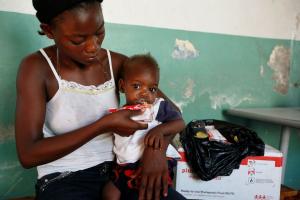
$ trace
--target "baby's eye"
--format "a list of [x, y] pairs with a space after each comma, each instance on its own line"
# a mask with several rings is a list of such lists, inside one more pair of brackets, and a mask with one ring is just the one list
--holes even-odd
[[150, 92], [155, 93], [157, 92], [157, 88], [149, 88]]
[[141, 86], [138, 84], [134, 84], [132, 85], [134, 89], [140, 89]]

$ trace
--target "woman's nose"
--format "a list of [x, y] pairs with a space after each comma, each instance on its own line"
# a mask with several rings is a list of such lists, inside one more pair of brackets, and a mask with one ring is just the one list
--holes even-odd
[[99, 48], [100, 44], [99, 46], [97, 37], [90, 37], [88, 41], [85, 48], [85, 52], [88, 54], [93, 54], [97, 52]]

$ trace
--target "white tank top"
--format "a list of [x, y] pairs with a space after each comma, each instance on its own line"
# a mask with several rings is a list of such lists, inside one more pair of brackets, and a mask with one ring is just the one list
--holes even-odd
[[[107, 50], [109, 62], [111, 78], [109, 81], [97, 86], [92, 85], [86, 86], [75, 82], [63, 80], [56, 71], [51, 61], [43, 49], [40, 49], [41, 54], [45, 57], [54, 75], [58, 82], [59, 87], [56, 93], [46, 105], [46, 114], [43, 129], [43, 133], [44, 137], [51, 137], [81, 128], [94, 122], [106, 114], [109, 108], [118, 107], [118, 99], [116, 95], [116, 90], [112, 67], [110, 52]], [[38, 178], [51, 173], [57, 172], [76, 171], [92, 167], [106, 161], [112, 161], [114, 157], [112, 150], [113, 146], [112, 133], [105, 133], [96, 137], [71, 153], [57, 160], [37, 167], [38, 173]]]

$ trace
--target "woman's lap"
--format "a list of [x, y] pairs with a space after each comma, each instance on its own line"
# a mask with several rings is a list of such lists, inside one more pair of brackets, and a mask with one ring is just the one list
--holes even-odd
[[[118, 180], [114, 182], [115, 186], [121, 191], [121, 200], [129, 200], [127, 199], [133, 200], [137, 200], [138, 198], [138, 190], [135, 188], [130, 188], [129, 185], [135, 185], [134, 182], [127, 177], [125, 177], [125, 174], [130, 177], [130, 173], [132, 174], [134, 170], [137, 165], [133, 164], [132, 165], [128, 165], [124, 167], [119, 166], [118, 178]], [[169, 173], [168, 182], [169, 187], [168, 192], [168, 196], [166, 197], [162, 197], [161, 200], [185, 200], [185, 198], [179, 193], [172, 188], [172, 180], [174, 175], [173, 173], [173, 169], [175, 165], [176, 167], [176, 160], [170, 159], [172, 160], [168, 160], [168, 171]], [[126, 173], [126, 169], [130, 169], [128, 170], [132, 172], [127, 172]], [[113, 171], [115, 172], [116, 170], [116, 166]], [[127, 183], [130, 182], [130, 184]], [[119, 169], [124, 169], [122, 170]]]
[[70, 173], [55, 173], [47, 175], [38, 180], [36, 186], [36, 199], [39, 200], [54, 200], [52, 199], [59, 200], [67, 199], [78, 200], [88, 200], [101, 199], [102, 189], [109, 179], [110, 172], [111, 168], [110, 164], [105, 163], [88, 169]]
[[[36, 200], [64, 200], [68, 199], [77, 200], [97, 200], [101, 199], [102, 191], [105, 184], [109, 181], [111, 168], [111, 163], [103, 165], [99, 165], [88, 169], [76, 172], [61, 174], [63, 173], [55, 173], [47, 175], [38, 180], [36, 186]], [[161, 200], [184, 200], [185, 198], [180, 194], [172, 188], [170, 187], [168, 191], [168, 197], [162, 197]], [[129, 200], [138, 200], [138, 190], [127, 190], [124, 195], [122, 199]]]

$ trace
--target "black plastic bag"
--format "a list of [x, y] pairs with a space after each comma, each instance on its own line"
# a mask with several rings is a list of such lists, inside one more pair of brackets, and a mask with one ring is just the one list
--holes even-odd
[[[255, 132], [241, 126], [218, 120], [192, 120], [180, 134], [180, 140], [186, 153], [187, 161], [193, 172], [202, 180], [207, 181], [219, 176], [227, 176], [231, 174], [234, 169], [238, 169], [241, 161], [243, 159], [247, 156], [263, 156], [265, 146], [263, 141], [259, 138]], [[213, 126], [226, 138], [227, 142], [222, 142], [209, 139], [206, 134], [205, 126]]]

